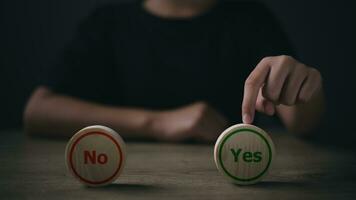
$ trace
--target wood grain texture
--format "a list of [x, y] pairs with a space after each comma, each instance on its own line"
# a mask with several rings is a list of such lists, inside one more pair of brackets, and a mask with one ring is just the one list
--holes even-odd
[[26, 137], [21, 131], [7, 131], [1, 133], [0, 148], [0, 196], [4, 199], [142, 199], [156, 199], [251, 199], [356, 199], [356, 160], [355, 153], [348, 150], [312, 144], [298, 139], [281, 131], [265, 130], [270, 133], [278, 154], [268, 177], [256, 185], [242, 187], [229, 183], [218, 171], [215, 166], [213, 156], [213, 145], [179, 144], [145, 143], [127, 143], [127, 148], [129, 155], [124, 171], [117, 181], [107, 187], [89, 188], [84, 186], [73, 179], [66, 169], [63, 157], [65, 147], [67, 141], [30, 138]]

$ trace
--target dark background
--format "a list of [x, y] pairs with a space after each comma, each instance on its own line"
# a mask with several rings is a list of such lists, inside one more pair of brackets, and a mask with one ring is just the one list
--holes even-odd
[[[123, 0], [63, 0], [59, 1], [37, 0], [15, 0], [11, 1], [0, 1], [0, 90], [1, 94], [0, 103], [0, 129], [21, 127], [22, 113], [25, 103], [31, 92], [38, 83], [43, 72], [55, 58], [58, 52], [72, 36], [79, 21], [88, 15], [92, 10], [98, 6], [112, 2], [119, 3]], [[343, 132], [354, 124], [353, 114], [355, 110], [354, 103], [356, 99], [353, 94], [356, 90], [355, 85], [355, 59], [356, 47], [355, 36], [356, 2], [348, 0], [334, 0], [330, 1], [320, 0], [297, 0], [293, 1], [277, 0], [263, 0], [281, 22], [295, 47], [301, 61], [309, 65], [320, 69], [324, 77], [324, 84], [328, 100], [328, 125], [339, 131], [338, 127], [343, 127]]]

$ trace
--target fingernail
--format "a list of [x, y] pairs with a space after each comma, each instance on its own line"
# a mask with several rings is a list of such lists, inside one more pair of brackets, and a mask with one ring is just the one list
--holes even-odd
[[248, 114], [244, 114], [243, 117], [243, 123], [248, 124], [252, 123], [251, 122], [251, 116]]

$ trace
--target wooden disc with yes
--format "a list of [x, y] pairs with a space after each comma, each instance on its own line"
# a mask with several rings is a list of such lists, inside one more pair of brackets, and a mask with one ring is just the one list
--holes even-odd
[[105, 126], [96, 125], [84, 128], [76, 133], [70, 140], [66, 146], [65, 157], [66, 165], [71, 174], [83, 184], [91, 186], [101, 186], [109, 184], [116, 180], [122, 171], [126, 158], [126, 148], [123, 140], [117, 132]]
[[275, 154], [275, 148], [271, 139], [267, 133], [261, 129], [255, 126], [246, 124], [237, 124], [226, 129], [218, 138], [214, 149], [214, 157], [215, 163], [219, 171], [227, 178], [237, 184], [242, 185], [247, 185], [257, 183], [266, 175], [272, 164]]

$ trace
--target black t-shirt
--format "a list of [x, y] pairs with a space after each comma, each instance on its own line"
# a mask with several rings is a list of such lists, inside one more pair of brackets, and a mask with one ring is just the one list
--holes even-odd
[[182, 19], [162, 18], [149, 13], [142, 7], [142, 2], [137, 2], [106, 6], [98, 9], [80, 24], [78, 33], [58, 60], [59, 61], [51, 71], [44, 84], [56, 92], [77, 97], [95, 102], [119, 106], [129, 106], [153, 109], [166, 109], [173, 108], [201, 100], [205, 101], [227, 116], [231, 120], [235, 122], [241, 121], [241, 104], [243, 96], [244, 81], [255, 66], [263, 57], [284, 54], [291, 54], [291, 49], [288, 41], [282, 29], [266, 8], [259, 3], [218, 1], [216, 6], [203, 14], [189, 19]]

